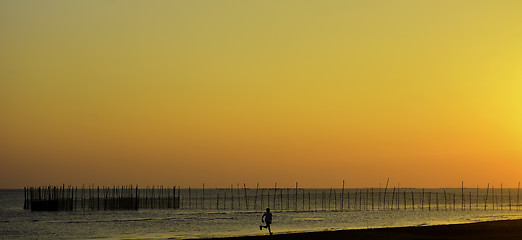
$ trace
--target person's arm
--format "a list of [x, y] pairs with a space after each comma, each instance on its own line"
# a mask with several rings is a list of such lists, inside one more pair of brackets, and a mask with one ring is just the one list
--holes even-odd
[[261, 219], [264, 224], [264, 218], [266, 215], [266, 213], [263, 214]]

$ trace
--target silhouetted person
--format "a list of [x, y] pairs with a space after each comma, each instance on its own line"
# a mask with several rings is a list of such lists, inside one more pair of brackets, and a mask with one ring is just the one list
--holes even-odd
[[272, 213], [271, 213], [269, 208], [266, 208], [266, 212], [263, 214], [261, 219], [263, 223], [267, 223], [266, 224], [265, 226], [260, 225], [260, 230], [262, 230], [262, 228], [268, 228], [268, 230], [271, 236], [273, 233], [271, 231], [270, 225], [272, 221]]

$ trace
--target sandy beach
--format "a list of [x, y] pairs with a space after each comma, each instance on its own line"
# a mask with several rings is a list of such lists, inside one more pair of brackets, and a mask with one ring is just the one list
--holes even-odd
[[301, 233], [279, 234], [261, 236], [251, 236], [227, 238], [215, 238], [218, 239], [244, 240], [265, 239], [280, 239], [284, 240], [297, 239], [324, 239], [377, 240], [400, 240], [429, 239], [452, 240], [479, 240], [483, 239], [507, 240], [517, 240], [522, 239], [522, 220], [504, 220], [498, 221], [462, 224], [431, 226], [413, 227], [386, 228], [376, 229], [348, 230]]

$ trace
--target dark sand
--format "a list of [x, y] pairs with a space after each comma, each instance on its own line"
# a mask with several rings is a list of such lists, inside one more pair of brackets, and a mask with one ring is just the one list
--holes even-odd
[[372, 240], [415, 240], [421, 239], [462, 240], [522, 240], [522, 220], [504, 220], [500, 221], [484, 222], [476, 223], [432, 226], [388, 228], [353, 230], [326, 231], [322, 232], [299, 233], [279, 234], [260, 236], [253, 236], [226, 238], [220, 238], [218, 239], [243, 240], [272, 239], [290, 240], [291, 239], [319, 239], [323, 240], [327, 239]]

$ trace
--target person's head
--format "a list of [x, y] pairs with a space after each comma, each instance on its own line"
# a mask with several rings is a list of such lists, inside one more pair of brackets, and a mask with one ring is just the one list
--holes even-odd
[[270, 212], [270, 209], [268, 208], [266, 208], [266, 212]]

